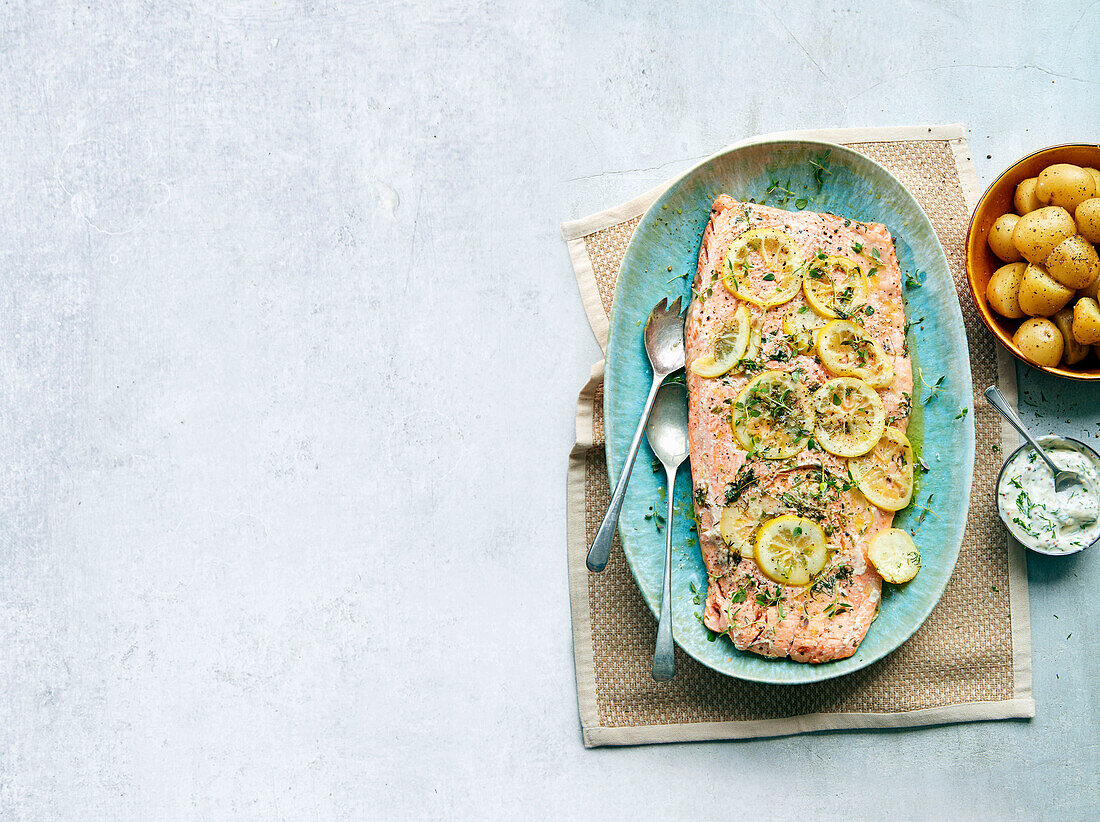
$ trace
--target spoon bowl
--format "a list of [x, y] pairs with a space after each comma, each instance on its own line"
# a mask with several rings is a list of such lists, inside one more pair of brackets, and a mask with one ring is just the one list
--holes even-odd
[[1086, 483], [1080, 475], [1075, 472], [1061, 469], [1053, 461], [1047, 453], [1026, 428], [1017, 414], [997, 386], [991, 385], [984, 391], [984, 395], [996, 411], [1016, 429], [1035, 450], [1044, 461], [1053, 474], [1056, 493], [1065, 491], [1075, 486], [1086, 487]]
[[679, 466], [688, 456], [688, 426], [687, 395], [685, 387], [681, 384], [673, 382], [664, 385], [658, 393], [646, 430], [646, 438], [655, 455], [665, 465]]
[[652, 384], [624, 465], [613, 492], [611, 502], [586, 557], [586, 564], [591, 572], [602, 572], [606, 566], [630, 476], [646, 426], [650, 417], [658, 390], [668, 375], [684, 367], [685, 361], [684, 336], [684, 317], [681, 313], [681, 297], [671, 304], [664, 298], [650, 311], [644, 331], [644, 344], [653, 372]]

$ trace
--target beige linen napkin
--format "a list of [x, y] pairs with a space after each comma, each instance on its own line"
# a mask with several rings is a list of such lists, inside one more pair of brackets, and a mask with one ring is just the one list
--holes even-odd
[[[604, 452], [602, 362], [595, 365], [578, 401], [576, 443], [570, 455], [568, 478], [568, 560], [577, 687], [584, 744], [590, 746], [770, 736], [831, 729], [893, 727], [1033, 716], [1026, 566], [1021, 546], [1008, 539], [995, 513], [994, 485], [1002, 457], [1016, 446], [1015, 435], [984, 402], [973, 401], [976, 431], [975, 475], [968, 521], [958, 562], [942, 599], [923, 626], [900, 649], [860, 671], [824, 682], [794, 686], [763, 685], [734, 679], [712, 671], [677, 649], [677, 675], [671, 683], [657, 684], [649, 676], [656, 622], [638, 591], [616, 539], [610, 563], [601, 575], [587, 572], [585, 555], [609, 501], [609, 483]], [[1015, 403], [1015, 370], [1010, 355], [997, 345], [975, 311], [966, 286], [964, 244], [969, 215], [980, 193], [962, 125], [790, 132], [755, 139], [795, 138], [820, 139], [845, 145], [883, 164], [913, 193], [930, 218], [943, 245], [959, 295], [970, 346], [975, 396], [995, 380]], [[601, 347], [606, 348], [609, 315], [620, 261], [643, 212], [672, 181], [625, 204], [562, 226], [588, 318]]]

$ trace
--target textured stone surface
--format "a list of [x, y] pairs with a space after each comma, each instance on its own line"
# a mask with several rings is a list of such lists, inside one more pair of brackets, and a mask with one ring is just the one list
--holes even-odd
[[[0, 252], [6, 284], [0, 295], [0, 811], [2, 819], [552, 817], [700, 816], [715, 785], [736, 786], [737, 810], [869, 818], [1084, 815], [1098, 804], [1096, 557], [1030, 562], [1037, 719], [1027, 722], [592, 752], [581, 749], [570, 648], [564, 542], [565, 457], [572, 442], [573, 400], [597, 354], [556, 225], [640, 193], [732, 139], [789, 128], [964, 121], [985, 180], [1028, 149], [1100, 135], [1099, 5], [1050, 2], [1039, 15], [1017, 0], [990, 12], [981, 4], [786, 4], [544, 3], [532, 9], [453, 3], [210, 2], [194, 3], [10, 3], [0, 14]], [[1096, 437], [1100, 391], [1021, 373], [1024, 400], [1045, 409], [1037, 427]]]

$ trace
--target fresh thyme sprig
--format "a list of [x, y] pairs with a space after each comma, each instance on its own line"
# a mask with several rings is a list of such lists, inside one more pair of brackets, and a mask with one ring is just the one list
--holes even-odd
[[755, 483], [757, 479], [752, 467], [746, 463], [741, 469], [732, 482], [728, 484], [725, 492], [726, 506], [730, 505], [737, 501], [746, 490]]
[[921, 511], [915, 523], [918, 525], [922, 524], [928, 514], [931, 514], [934, 518], [939, 519], [938, 515], [932, 510], [931, 505], [934, 493], [929, 495], [924, 505], [914, 510]]
[[934, 399], [943, 389], [946, 377], [946, 375], [942, 375], [935, 383], [930, 385], [925, 378], [922, 369], [918, 367], [918, 376], [921, 382], [930, 392], [923, 402], [926, 405]]
[[827, 169], [825, 165], [832, 151], [827, 149], [823, 154], [810, 160], [810, 164], [814, 169], [813, 176], [816, 186], [815, 194], [819, 194], [823, 188], [824, 182], [824, 175], [833, 173]]
[[666, 521], [664, 516], [656, 510], [654, 506], [651, 505], [648, 510], [650, 511], [644, 517], [645, 520], [653, 522], [658, 532], [662, 531]]

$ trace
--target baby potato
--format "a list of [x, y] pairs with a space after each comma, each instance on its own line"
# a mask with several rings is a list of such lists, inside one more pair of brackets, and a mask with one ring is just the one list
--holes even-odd
[[1028, 360], [1040, 366], [1053, 367], [1059, 363], [1063, 355], [1064, 343], [1062, 336], [1057, 327], [1049, 319], [1033, 318], [1022, 323], [1013, 337], [1013, 341]]
[[1095, 197], [1084, 201], [1077, 206], [1074, 213], [1074, 217], [1078, 230], [1083, 237], [1093, 243], [1100, 243], [1100, 197]]
[[1020, 218], [1017, 214], [1008, 213], [998, 217], [991, 227], [987, 239], [990, 248], [997, 257], [1004, 262], [1011, 263], [1022, 259], [1022, 255], [1012, 242], [1012, 232]]
[[1082, 168], [1073, 164], [1061, 163], [1048, 166], [1038, 175], [1035, 193], [1040, 202], [1048, 205], [1059, 206], [1072, 212], [1078, 204], [1096, 195], [1096, 185], [1091, 175]]
[[1053, 250], [1047, 259], [1045, 267], [1052, 277], [1067, 287], [1073, 289], [1085, 288], [1092, 284], [1100, 273], [1100, 258], [1091, 244], [1082, 235], [1075, 235], [1064, 240]]
[[1072, 332], [1075, 339], [1083, 345], [1092, 345], [1100, 343], [1100, 306], [1095, 300], [1086, 297], [1078, 300], [1073, 309]]
[[1078, 298], [1083, 297], [1088, 297], [1092, 299], [1100, 301], [1098, 297], [1098, 288], [1100, 288], [1100, 278], [1097, 278], [1093, 283], [1086, 287], [1077, 290], [1076, 295]]
[[1042, 264], [1057, 245], [1068, 237], [1077, 234], [1076, 225], [1070, 213], [1063, 208], [1055, 206], [1047, 206], [1022, 215], [1016, 223], [1012, 233], [1012, 241], [1025, 259], [1034, 264]]
[[1072, 332], [1072, 325], [1074, 310], [1068, 306], [1058, 312], [1051, 318], [1061, 334], [1063, 338], [1064, 347], [1062, 361], [1065, 365], [1073, 365], [1085, 358], [1089, 352], [1089, 347], [1078, 343]]
[[1008, 263], [996, 270], [991, 277], [986, 290], [986, 298], [991, 308], [999, 314], [1010, 319], [1018, 319], [1027, 315], [1020, 309], [1019, 300], [1019, 293], [1021, 281], [1028, 264], [1023, 262]]
[[1026, 315], [1048, 317], [1054, 314], [1065, 306], [1074, 295], [1074, 291], [1066, 287], [1054, 279], [1040, 266], [1030, 264], [1026, 269], [1021, 280], [1018, 299], [1020, 308]]
[[1033, 177], [1024, 180], [1018, 184], [1014, 194], [1014, 204], [1016, 213], [1021, 216], [1041, 208], [1043, 204], [1038, 199], [1035, 193], [1037, 182], [1037, 177]]
[[1085, 167], [1084, 171], [1088, 173], [1093, 179], [1096, 187], [1097, 195], [1100, 196], [1100, 170], [1092, 167]]

